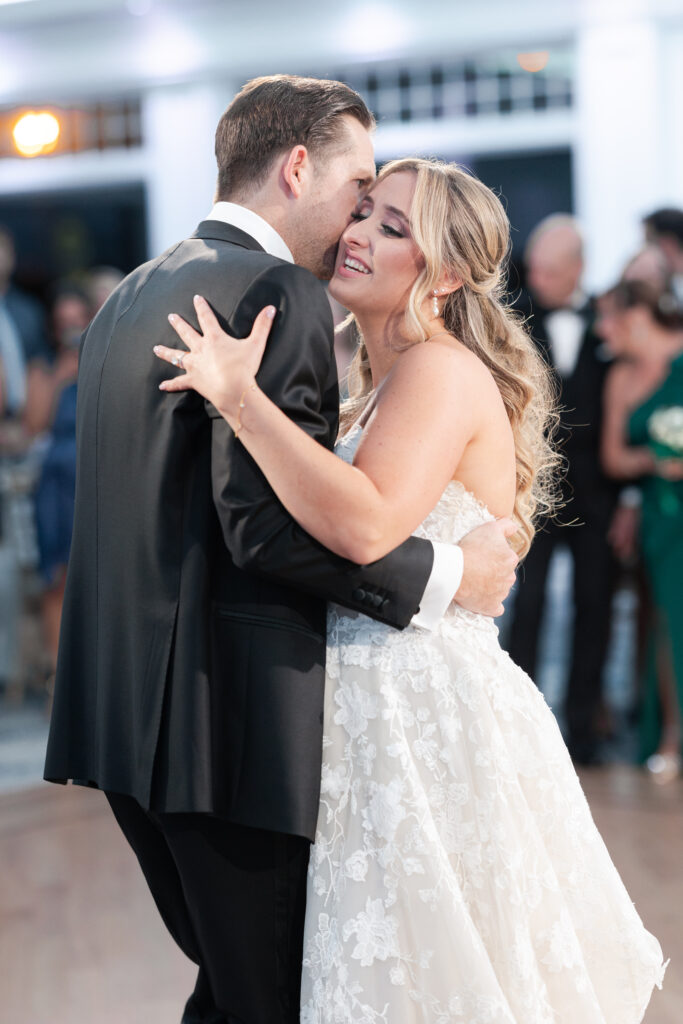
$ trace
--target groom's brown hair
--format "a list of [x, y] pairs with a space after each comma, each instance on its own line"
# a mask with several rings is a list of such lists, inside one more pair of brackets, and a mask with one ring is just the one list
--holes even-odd
[[324, 150], [343, 149], [347, 136], [343, 115], [355, 117], [368, 131], [374, 127], [374, 118], [360, 95], [342, 82], [286, 75], [275, 75], [253, 79], [245, 84], [220, 119], [215, 136], [215, 150], [218, 167], [217, 200], [236, 200], [262, 185], [277, 156], [299, 144], [305, 145], [314, 159]]

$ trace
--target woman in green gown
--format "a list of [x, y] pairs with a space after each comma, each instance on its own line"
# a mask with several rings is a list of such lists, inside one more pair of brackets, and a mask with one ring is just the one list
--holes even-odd
[[665, 286], [639, 280], [620, 283], [614, 294], [621, 313], [621, 329], [624, 342], [624, 356], [611, 371], [605, 394], [606, 418], [603, 458], [607, 472], [623, 479], [639, 479], [642, 496], [640, 523], [640, 548], [649, 585], [653, 610], [651, 655], [644, 685], [641, 724], [641, 754], [654, 778], [663, 783], [681, 774], [681, 760], [683, 692], [683, 315], [672, 292]]

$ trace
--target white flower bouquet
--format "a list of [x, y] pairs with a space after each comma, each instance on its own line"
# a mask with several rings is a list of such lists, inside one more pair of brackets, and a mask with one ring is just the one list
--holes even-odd
[[661, 407], [653, 412], [648, 421], [648, 430], [654, 444], [656, 455], [661, 458], [683, 457], [683, 407], [679, 406]]
[[[649, 418], [647, 425], [653, 451], [657, 460], [663, 464], [667, 462], [680, 463], [683, 467], [683, 406], [662, 406], [654, 411]], [[660, 476], [656, 483], [660, 511], [667, 516], [678, 516], [681, 511], [680, 487], [674, 480], [680, 481], [681, 476], [677, 474], [674, 478], [665, 479]]]

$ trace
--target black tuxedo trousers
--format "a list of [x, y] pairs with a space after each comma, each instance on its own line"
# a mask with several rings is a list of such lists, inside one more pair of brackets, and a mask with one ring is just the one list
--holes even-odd
[[299, 1024], [299, 996], [302, 958], [306, 879], [310, 843], [301, 837], [236, 825], [213, 816], [194, 813], [182, 814], [148, 812], [129, 796], [108, 793], [108, 800], [119, 824], [134, 851], [163, 920], [177, 944], [199, 968], [195, 990], [187, 1004], [183, 1021], [191, 1024]]

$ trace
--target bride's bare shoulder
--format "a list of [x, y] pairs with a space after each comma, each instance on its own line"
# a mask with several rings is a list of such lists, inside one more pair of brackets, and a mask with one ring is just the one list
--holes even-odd
[[406, 387], [415, 381], [417, 375], [446, 387], [451, 391], [478, 401], [483, 397], [498, 394], [498, 388], [491, 372], [481, 359], [454, 336], [447, 333], [432, 336], [427, 342], [416, 344], [403, 351], [393, 367], [391, 375], [397, 385]]

